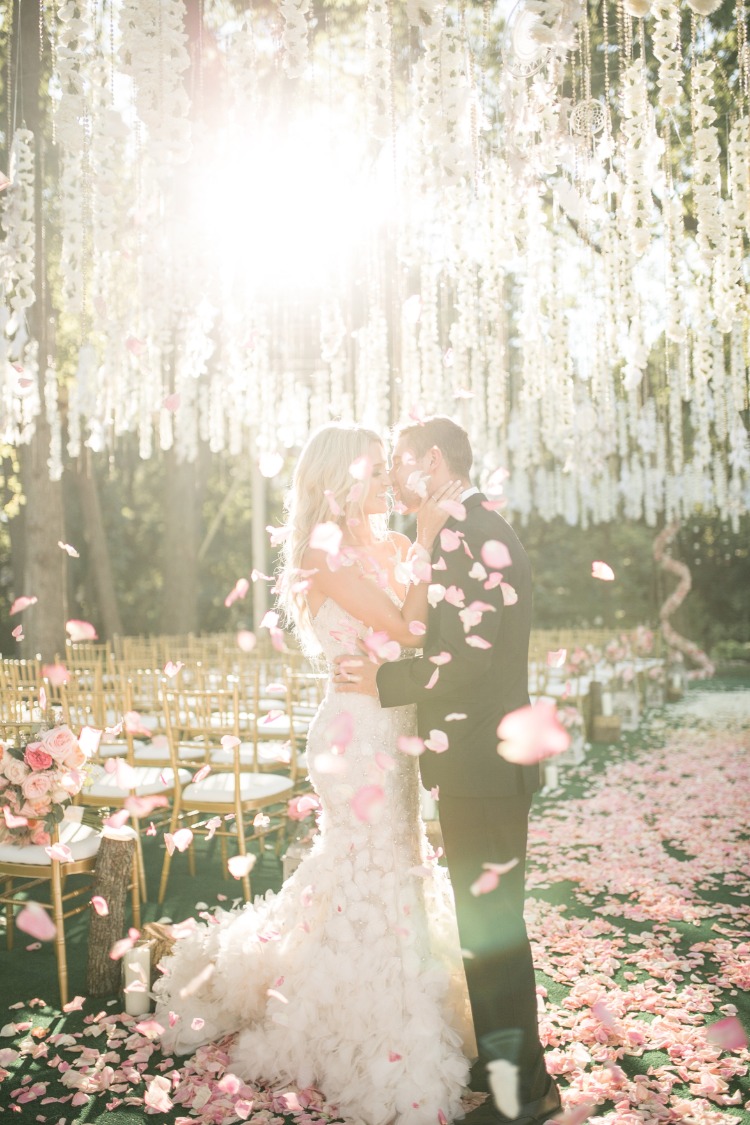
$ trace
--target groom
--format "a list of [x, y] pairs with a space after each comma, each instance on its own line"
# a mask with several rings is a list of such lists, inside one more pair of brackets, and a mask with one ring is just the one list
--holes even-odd
[[[359, 691], [377, 693], [384, 708], [417, 703], [419, 735], [426, 740], [435, 729], [447, 735], [449, 746], [443, 753], [426, 752], [419, 758], [424, 787], [438, 787], [440, 824], [454, 895], [479, 1055], [472, 1074], [472, 1088], [486, 1091], [493, 1060], [504, 1057], [518, 1066], [520, 1109], [516, 1118], [506, 1118], [488, 1101], [466, 1116], [467, 1125], [493, 1125], [511, 1120], [521, 1125], [539, 1125], [560, 1111], [559, 1091], [545, 1069], [538, 1033], [534, 969], [523, 917], [527, 823], [532, 794], [539, 786], [539, 768], [511, 764], [497, 754], [497, 726], [504, 715], [529, 703], [527, 662], [531, 612], [531, 570], [525, 551], [510, 525], [487, 505], [486, 497], [469, 483], [472, 453], [467, 433], [448, 417], [436, 416], [397, 431], [390, 474], [396, 498], [410, 511], [416, 511], [423, 501], [414, 489], [422, 482], [430, 496], [450, 481], [461, 481], [465, 519], [450, 518], [432, 553], [432, 581], [448, 591], [429, 611], [422, 655], [376, 666], [366, 661], [357, 670]], [[502, 588], [482, 557], [482, 547], [491, 540], [507, 547], [512, 563], [502, 567], [503, 582], [513, 588], [518, 601], [504, 605]], [[501, 865], [517, 860], [492, 891], [477, 896], [470, 891], [488, 863]], [[470, 615], [461, 611], [475, 602], [484, 603]]]

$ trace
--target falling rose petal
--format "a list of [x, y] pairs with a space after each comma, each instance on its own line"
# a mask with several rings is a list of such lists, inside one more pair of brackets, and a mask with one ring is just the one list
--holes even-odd
[[440, 673], [440, 670], [438, 666], [432, 674], [429, 679], [425, 686], [426, 690], [430, 690], [434, 688], [435, 685], [438, 681]]
[[3, 806], [3, 815], [6, 826], [10, 829], [26, 826], [28, 823], [28, 819], [24, 816], [20, 816], [16, 815], [10, 810], [9, 806]]
[[[157, 808], [168, 807], [169, 803], [167, 797], [161, 794], [141, 796], [135, 794], [126, 798], [123, 803], [125, 810], [138, 820], [147, 816]], [[197, 773], [193, 779], [194, 784], [198, 779]], [[211, 769], [208, 765], [202, 769]]]
[[440, 532], [440, 546], [443, 551], [447, 553], [455, 551], [461, 546], [462, 536], [458, 533], [449, 528], [445, 527]]
[[442, 585], [437, 583], [429, 584], [427, 595], [428, 602], [431, 607], [434, 608], [445, 598], [446, 592], [446, 588]]
[[602, 561], [593, 561], [591, 575], [595, 578], [605, 581], [613, 581], [615, 577], [614, 572], [609, 565]]
[[50, 858], [59, 862], [72, 862], [73, 858], [72, 852], [69, 846], [61, 843], [57, 843], [45, 848], [45, 852]]
[[224, 604], [227, 609], [232, 606], [235, 601], [244, 599], [248, 592], [250, 587], [250, 582], [245, 578], [238, 579], [230, 593], [225, 597]]
[[247, 854], [245, 855], [235, 855], [229, 858], [227, 862], [227, 866], [230, 873], [235, 879], [240, 879], [247, 875], [253, 868], [257, 860], [257, 856], [253, 854]]
[[500, 586], [503, 598], [503, 602], [505, 606], [512, 606], [518, 602], [518, 596], [516, 590], [509, 584], [501, 581]]
[[519, 861], [517, 857], [504, 863], [484, 863], [482, 868], [493, 872], [499, 876], [501, 876], [507, 873], [518, 865]]
[[337, 714], [326, 728], [326, 738], [329, 746], [341, 752], [345, 751], [353, 736], [354, 730], [354, 720], [352, 714], [346, 710]]
[[97, 914], [102, 917], [109, 915], [109, 909], [108, 904], [105, 898], [99, 895], [93, 895], [90, 901]]
[[335, 556], [339, 554], [343, 533], [341, 528], [335, 522], [326, 521], [318, 524], [314, 527], [310, 539], [310, 548], [322, 550], [330, 556]]
[[547, 663], [548, 667], [555, 669], [563, 667], [567, 658], [567, 649], [564, 648], [559, 650], [548, 651], [547, 656]]
[[16, 917], [16, 924], [21, 931], [42, 942], [53, 940], [56, 934], [56, 927], [49, 914], [40, 904], [30, 900], [25, 904]]
[[487, 577], [487, 572], [483, 565], [479, 562], [475, 560], [469, 572], [469, 577], [479, 581], [484, 581]]
[[184, 663], [180, 661], [175, 662], [167, 661], [163, 670], [164, 675], [170, 678], [174, 678], [184, 666]]
[[349, 467], [349, 474], [356, 480], [363, 481], [369, 478], [372, 473], [372, 463], [370, 458], [364, 455], [354, 460]]
[[745, 1048], [748, 1042], [747, 1035], [738, 1018], [732, 1016], [713, 1023], [706, 1030], [707, 1039], [724, 1050], [739, 1050]]
[[273, 723], [286, 714], [283, 710], [271, 708], [273, 709], [269, 710], [261, 721], [261, 725], [268, 725]]
[[76, 996], [62, 1007], [63, 1012], [68, 1013], [81, 1010], [85, 1002], [85, 996]]
[[204, 764], [193, 777], [191, 784], [196, 784], [203, 780], [210, 773], [212, 768], [210, 764]]
[[[180, 828], [172, 836], [173, 848], [181, 852], [185, 851], [190, 845], [193, 839], [193, 833], [191, 829], [187, 828]], [[165, 833], [165, 840], [170, 834]]]
[[446, 511], [450, 517], [460, 522], [466, 520], [466, 507], [459, 501], [446, 499], [439, 502], [437, 506], [441, 509]]
[[260, 626], [262, 628], [272, 628], [278, 626], [279, 615], [276, 611], [270, 610], [264, 614], [264, 616], [261, 621]]
[[447, 1119], [442, 1109], [438, 1109], [438, 1125], [448, 1125]]
[[518, 1071], [518, 1067], [506, 1059], [494, 1059], [487, 1063], [487, 1071], [490, 1087], [495, 1104], [500, 1113], [511, 1120], [516, 1119], [520, 1111]]
[[162, 402], [162, 407], [170, 412], [174, 412], [178, 410], [181, 402], [181, 397], [179, 393], [172, 393], [165, 397]]
[[82, 729], [78, 738], [79, 747], [87, 757], [91, 757], [97, 753], [101, 740], [103, 732], [101, 729], [85, 725]]
[[248, 630], [239, 630], [236, 635], [236, 640], [238, 648], [245, 653], [249, 653], [253, 651], [257, 644], [257, 639], [254, 633]]
[[446, 721], [454, 721], [463, 720], [467, 718], [467, 714], [465, 713], [453, 712], [445, 716]]
[[144, 1106], [149, 1110], [159, 1113], [168, 1113], [172, 1108], [172, 1101], [170, 1097], [171, 1085], [169, 1079], [162, 1076], [157, 1076], [151, 1080], [147, 1086], [143, 1099]]
[[24, 639], [23, 626], [18, 624], [12, 631], [12, 635], [16, 641], [20, 642]]
[[94, 641], [99, 638], [94, 627], [90, 622], [76, 619], [66, 621], [65, 628], [72, 643], [76, 643], [82, 641]]
[[417, 736], [408, 736], [404, 735], [397, 738], [397, 748], [403, 753], [415, 757], [421, 755], [425, 749], [425, 744], [423, 740]]
[[289, 800], [287, 807], [287, 816], [293, 820], [300, 821], [304, 819], [314, 811], [320, 808], [320, 804], [317, 798], [310, 794], [306, 794], [299, 797], [295, 797]]
[[42, 711], [46, 710], [47, 702], [47, 696], [45, 688], [43, 684], [39, 692], [39, 706]]
[[389, 772], [393, 771], [396, 766], [395, 758], [383, 751], [378, 751], [375, 755], [375, 762], [378, 767], [383, 770]]
[[131, 335], [125, 340], [125, 347], [136, 357], [140, 356], [145, 351], [145, 343], [136, 337]]
[[402, 1055], [398, 1053], [393, 1051], [389, 1051], [388, 1059], [391, 1063], [399, 1061], [402, 1059]]
[[488, 591], [496, 588], [502, 585], [503, 581], [503, 574], [494, 570], [489, 576], [486, 582], [483, 583], [483, 588]]
[[379, 661], [397, 661], [401, 653], [401, 646], [397, 641], [391, 640], [386, 631], [377, 631], [367, 635], [364, 639], [365, 645], [369, 652]]
[[532, 764], [563, 752], [569, 748], [571, 736], [558, 720], [556, 704], [540, 699], [535, 705], [520, 708], [504, 716], [497, 729], [499, 739], [498, 753], [508, 761], [518, 764]]
[[483, 544], [480, 552], [483, 563], [491, 570], [503, 570], [507, 567], [512, 565], [512, 559], [510, 553], [506, 544], [500, 541], [494, 540], [488, 540]]
[[450, 585], [445, 592], [445, 599], [447, 603], [461, 609], [464, 604], [464, 591], [455, 585]]
[[123, 808], [110, 815], [104, 822], [104, 826], [107, 828], [116, 829], [122, 828], [129, 818], [130, 814], [129, 809]]
[[355, 816], [362, 822], [372, 824], [377, 822], [381, 817], [384, 805], [385, 795], [383, 788], [378, 785], [367, 785], [362, 787], [352, 796], [350, 804]]
[[109, 955], [110, 959], [115, 960], [119, 960], [128, 952], [133, 948], [136, 939], [130, 935], [115, 942], [110, 950]]
[[491, 642], [490, 642], [478, 635], [470, 635], [465, 638], [467, 645], [479, 649], [486, 650], [492, 647]]
[[152, 732], [149, 727], [146, 726], [138, 712], [134, 711], [128, 711], [123, 716], [123, 721], [126, 732], [134, 736], [143, 736], [147, 738], [151, 738]]
[[8, 615], [12, 616], [37, 603], [38, 599], [36, 596], [20, 596], [13, 601]]
[[449, 741], [447, 735], [442, 731], [438, 729], [431, 729], [429, 738], [425, 740], [424, 744], [426, 748], [436, 753], [444, 753], [449, 747]]
[[277, 451], [271, 451], [260, 454], [258, 461], [258, 465], [262, 476], [269, 479], [274, 477], [283, 469], [284, 460], [283, 456]]
[[58, 541], [57, 545], [71, 557], [74, 558], [79, 558], [80, 556], [78, 551], [71, 545], [62, 541]]
[[281, 992], [273, 988], [267, 989], [267, 994], [269, 997], [277, 1000], [284, 1004], [288, 1004], [289, 1002], [288, 998], [284, 996]]
[[324, 490], [324, 495], [327, 501], [330, 510], [333, 516], [336, 517], [341, 516], [342, 510], [335, 497], [333, 492], [330, 490]]
[[415, 636], [423, 636], [426, 632], [426, 626], [421, 622], [416, 620], [409, 623], [408, 629], [411, 634]]

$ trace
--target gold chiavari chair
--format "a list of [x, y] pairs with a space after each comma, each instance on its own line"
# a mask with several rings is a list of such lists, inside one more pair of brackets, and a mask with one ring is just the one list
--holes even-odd
[[[180, 750], [192, 745], [197, 754], [190, 765], [201, 767], [199, 780], [175, 788], [170, 827], [171, 838], [183, 825], [194, 834], [219, 837], [225, 868], [227, 864], [227, 839], [234, 839], [239, 856], [247, 856], [249, 840], [258, 839], [262, 846], [266, 835], [282, 833], [286, 825], [286, 804], [295, 787], [290, 777], [246, 769], [246, 755], [242, 754], [240, 732], [240, 703], [238, 685], [235, 681], [225, 688], [184, 691], [165, 688], [163, 692], [164, 712], [173, 770], [179, 772]], [[172, 859], [171, 849], [167, 848], [164, 858], [158, 902], [164, 901]], [[250, 900], [249, 868], [240, 875], [245, 899]], [[193, 866], [195, 857], [191, 841], [188, 856]]]

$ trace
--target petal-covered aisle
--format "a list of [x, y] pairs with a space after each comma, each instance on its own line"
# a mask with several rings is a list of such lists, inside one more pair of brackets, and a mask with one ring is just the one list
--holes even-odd
[[[588, 1119], [595, 1125], [683, 1122], [698, 1125], [750, 1125], [749, 1050], [736, 1046], [739, 1022], [750, 1028], [750, 833], [750, 692], [691, 692], [685, 704], [654, 716], [626, 745], [595, 748], [561, 791], [538, 799], [531, 832], [528, 915], [539, 975], [542, 1035], [548, 1051], [548, 1067], [559, 1079], [569, 1123]], [[226, 1072], [227, 1056], [221, 1044], [203, 1050], [188, 1064], [159, 1054], [148, 1022], [121, 1015], [119, 1001], [73, 1000], [65, 1014], [16, 987], [15, 1005], [0, 1017], [0, 1114], [2, 1121], [134, 1125], [140, 1121], [279, 1124], [288, 1119], [306, 1125], [338, 1119], [316, 1090], [270, 1092], [251, 1088]], [[4, 982], [16, 964], [19, 975], [32, 973], [26, 962], [53, 955], [51, 949], [28, 949], [17, 940], [17, 952], [0, 954]], [[215, 880], [191, 884], [211, 904], [219, 897]], [[71, 958], [86, 956], [80, 941], [70, 949]]]
[[541, 1022], [549, 1069], [559, 1078], [567, 1107], [591, 1106], [591, 1121], [619, 1125], [658, 1121], [724, 1125], [749, 1119], [748, 1050], [721, 1050], [739, 1032], [733, 1016], [750, 1028], [750, 835], [750, 692], [689, 695], [689, 703], [650, 721], [630, 747], [612, 748], [607, 762], [579, 771], [581, 796], [546, 804], [532, 825], [529, 919], [544, 1006]]

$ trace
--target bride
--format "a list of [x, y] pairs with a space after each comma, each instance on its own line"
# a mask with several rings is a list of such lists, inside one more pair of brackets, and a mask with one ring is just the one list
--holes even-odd
[[[475, 1049], [450, 887], [429, 846], [420, 816], [417, 760], [398, 746], [415, 733], [414, 707], [383, 709], [374, 697], [333, 692], [331, 684], [309, 729], [307, 753], [310, 778], [320, 803], [319, 831], [310, 853], [279, 891], [235, 911], [221, 911], [177, 941], [155, 988], [164, 1049], [182, 1054], [232, 1032], [231, 1071], [244, 1080], [318, 1087], [349, 1125], [432, 1125], [463, 1116], [461, 1097]], [[403, 584], [408, 572], [409, 539], [386, 528], [389, 479], [381, 438], [363, 427], [333, 424], [316, 431], [300, 454], [287, 504], [289, 534], [284, 544], [279, 598], [305, 649], [318, 651], [328, 664], [368, 634], [375, 645], [418, 646], [428, 608], [426, 583]], [[419, 510], [417, 541], [429, 550], [447, 517], [439, 501], [456, 498], [460, 489], [450, 485]], [[314, 529], [334, 522], [342, 532], [338, 553], [310, 545]]]

